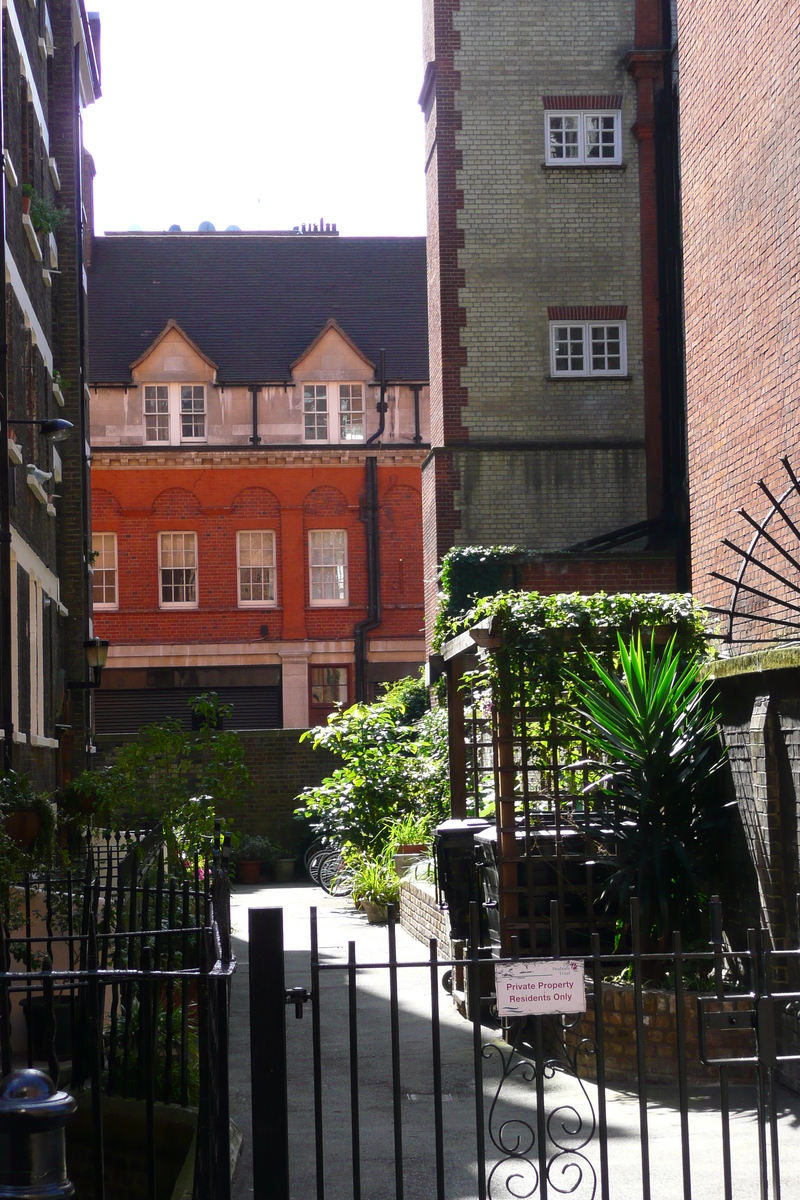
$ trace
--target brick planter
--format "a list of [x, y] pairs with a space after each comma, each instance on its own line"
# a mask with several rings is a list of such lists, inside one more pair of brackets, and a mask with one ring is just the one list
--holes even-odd
[[[607, 984], [603, 988], [603, 1019], [607, 1082], [635, 1083], [637, 1076], [637, 1052], [633, 987]], [[645, 1056], [648, 1083], [676, 1083], [678, 1078], [677, 1027], [675, 995], [667, 990], [644, 989], [643, 996]], [[688, 1082], [695, 1084], [716, 1084], [719, 1080], [718, 1068], [704, 1066], [699, 1059], [697, 1020], [697, 992], [686, 992], [684, 998], [687, 1071]], [[752, 1032], [721, 1030], [707, 1033], [708, 1050], [711, 1057], [743, 1057], [753, 1053], [754, 1041]], [[583, 1038], [595, 1039], [595, 1015], [591, 999], [588, 1010], [575, 1027], [565, 1032], [567, 1047], [571, 1054]], [[593, 1054], [581, 1054], [580, 1073], [593, 1080], [596, 1076], [596, 1060]], [[724, 1011], [751, 1008], [751, 1001], [744, 996], [741, 1001], [725, 1002]], [[751, 1079], [750, 1067], [737, 1067], [735, 1071], [736, 1078]]]
[[440, 957], [451, 957], [449, 918], [447, 912], [439, 907], [434, 886], [426, 881], [420, 880], [402, 880], [400, 886], [400, 925], [413, 937], [427, 945], [431, 937], [436, 937], [439, 945]]

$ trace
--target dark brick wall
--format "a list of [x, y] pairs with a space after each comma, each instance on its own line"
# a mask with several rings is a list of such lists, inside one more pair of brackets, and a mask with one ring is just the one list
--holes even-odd
[[[771, 944], [778, 948], [797, 947], [799, 930], [797, 893], [800, 888], [800, 858], [798, 854], [798, 823], [800, 819], [800, 670], [743, 673], [719, 680], [723, 732], [728, 751], [727, 783], [737, 803], [733, 837], [727, 858], [727, 918], [740, 945], [748, 927], [761, 922], [766, 926]], [[747, 848], [747, 860], [742, 857], [742, 846]]]
[[[237, 828], [244, 832], [264, 834], [292, 850], [298, 849], [305, 827], [294, 819], [295, 799], [304, 787], [318, 783], [339, 765], [336, 756], [324, 750], [314, 750], [310, 741], [299, 742], [300, 732], [295, 730], [242, 731], [239, 735], [244, 745], [246, 762], [253, 778], [253, 788], [232, 813]], [[99, 767], [110, 761], [115, 747], [133, 739], [100, 734], [96, 740], [99, 746], [94, 765]]]
[[[76, 123], [72, 51], [72, 10], [70, 0], [50, 0], [50, 10], [56, 53], [52, 62], [50, 108], [51, 154], [56, 158], [61, 182], [60, 202], [70, 213], [57, 232], [60, 274], [54, 287], [55, 311], [53, 357], [64, 381], [65, 407], [62, 414], [75, 425], [76, 434], [62, 444], [63, 483], [59, 490], [64, 494], [59, 550], [59, 570], [63, 600], [70, 614], [65, 623], [65, 665], [68, 679], [78, 681], [87, 678], [83, 642], [88, 637], [91, 603], [86, 554], [90, 539], [89, 474], [84, 458], [84, 428], [88, 439], [88, 404], [81, 394], [79, 352], [79, 302], [85, 304], [85, 293], [79, 276], [77, 226], [79, 183], [77, 172], [81, 131]], [[73, 770], [81, 770], [86, 763], [85, 744], [89, 721], [90, 692], [72, 692], [69, 715], [74, 734]]]

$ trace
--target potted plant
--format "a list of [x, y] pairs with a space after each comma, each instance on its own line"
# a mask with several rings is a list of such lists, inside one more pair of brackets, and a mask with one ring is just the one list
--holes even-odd
[[262, 865], [274, 859], [274, 848], [266, 837], [259, 835], [247, 835], [241, 839], [232, 856], [236, 869], [238, 879], [244, 884], [258, 884]]
[[387, 920], [389, 904], [398, 904], [400, 895], [399, 880], [394, 870], [390, 845], [379, 857], [373, 858], [361, 853], [355, 858], [350, 859], [352, 874], [352, 898], [364, 911], [370, 924], [383, 923]]
[[430, 819], [427, 815], [421, 816], [412, 813], [408, 813], [397, 819], [388, 823], [388, 844], [391, 848], [394, 860], [394, 867], [398, 877], [402, 877], [414, 864], [427, 855], [430, 827]]
[[295, 861], [294, 857], [289, 852], [279, 845], [274, 845], [274, 862], [275, 880], [279, 883], [288, 883], [294, 880]]
[[32, 184], [28, 183], [22, 185], [22, 212], [23, 216], [29, 216], [35, 191]]
[[48, 859], [51, 853], [55, 822], [53, 809], [45, 797], [36, 792], [27, 778], [12, 771], [0, 778], [0, 816], [5, 836], [20, 850], [27, 854], [35, 853], [41, 859]]
[[63, 786], [56, 795], [56, 799], [59, 810], [66, 818], [89, 817], [94, 813], [98, 803], [96, 784], [96, 780], [92, 774], [86, 772]]

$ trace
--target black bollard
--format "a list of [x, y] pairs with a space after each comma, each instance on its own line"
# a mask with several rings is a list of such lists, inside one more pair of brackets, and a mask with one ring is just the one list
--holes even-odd
[[75, 1189], [67, 1177], [65, 1141], [65, 1123], [76, 1110], [76, 1101], [68, 1093], [58, 1091], [49, 1076], [35, 1068], [13, 1071], [0, 1082], [0, 1200], [61, 1200], [73, 1196]]

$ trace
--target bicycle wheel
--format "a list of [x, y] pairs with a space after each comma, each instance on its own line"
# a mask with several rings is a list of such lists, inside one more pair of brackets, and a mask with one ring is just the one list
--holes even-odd
[[344, 860], [339, 850], [334, 850], [325, 855], [319, 867], [319, 884], [329, 895], [346, 895], [350, 891]]
[[331, 852], [330, 848], [326, 847], [319, 850], [309, 858], [307, 865], [307, 869], [309, 876], [314, 883], [320, 885], [319, 873], [320, 867], [323, 861]]
[[305, 869], [308, 869], [311, 859], [316, 855], [331, 847], [326, 847], [322, 839], [317, 839], [311, 844], [305, 852], [303, 861]]

